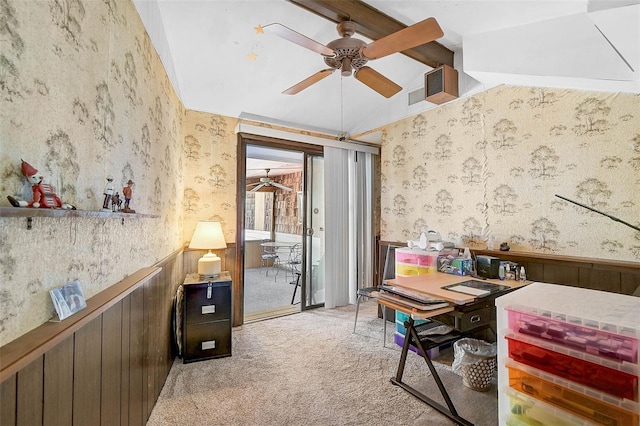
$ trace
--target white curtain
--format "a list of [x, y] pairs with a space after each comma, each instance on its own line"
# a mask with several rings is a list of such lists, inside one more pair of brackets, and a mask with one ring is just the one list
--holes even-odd
[[339, 148], [325, 147], [324, 151], [325, 183], [325, 261], [325, 307], [330, 308], [355, 302], [357, 288], [371, 286], [373, 282], [373, 228], [372, 217], [373, 193], [372, 189], [373, 167], [372, 154]]

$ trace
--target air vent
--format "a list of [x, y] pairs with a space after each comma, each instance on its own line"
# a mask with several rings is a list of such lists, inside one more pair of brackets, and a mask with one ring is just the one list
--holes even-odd
[[425, 100], [425, 92], [424, 87], [421, 87], [421, 88], [411, 92], [409, 92], [408, 97], [408, 105], [412, 105]]

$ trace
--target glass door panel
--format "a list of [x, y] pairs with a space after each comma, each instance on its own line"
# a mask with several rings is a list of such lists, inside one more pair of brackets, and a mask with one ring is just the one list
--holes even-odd
[[324, 158], [320, 156], [307, 154], [305, 164], [305, 176], [306, 182], [304, 194], [305, 212], [303, 223], [305, 243], [304, 276], [302, 290], [302, 310], [323, 305], [325, 301], [325, 290], [324, 251], [325, 247], [324, 198]]

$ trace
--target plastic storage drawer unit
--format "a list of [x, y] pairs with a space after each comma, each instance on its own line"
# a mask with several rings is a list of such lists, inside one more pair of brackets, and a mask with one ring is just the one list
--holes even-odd
[[580, 418], [530, 397], [507, 389], [505, 393], [509, 402], [509, 413], [506, 423], [507, 426], [584, 426], [593, 424]]
[[438, 252], [428, 252], [424, 250], [413, 249], [405, 248], [397, 248], [395, 251], [395, 259], [396, 263], [401, 263], [410, 264], [427, 267], [436, 268], [436, 264], [438, 255]]
[[622, 335], [594, 328], [562, 321], [547, 317], [507, 309], [509, 329], [516, 332], [536, 337], [575, 350], [616, 360], [632, 363], [637, 363], [638, 342], [636, 338]]
[[[509, 372], [509, 386], [518, 391], [584, 418], [597, 424], [624, 426], [637, 426], [639, 417], [637, 413], [629, 411], [619, 406], [611, 405], [577, 390], [573, 390], [550, 381], [553, 377], [547, 377], [549, 381], [513, 366], [507, 365]], [[637, 404], [628, 404], [630, 409], [637, 409]], [[604, 394], [601, 398], [608, 399]]]
[[632, 374], [617, 370], [576, 358], [531, 344], [516, 340], [511, 336], [506, 336], [508, 343], [508, 352], [511, 359], [577, 383], [588, 386], [617, 397], [634, 401], [638, 401], [637, 389], [638, 385], [638, 377]]

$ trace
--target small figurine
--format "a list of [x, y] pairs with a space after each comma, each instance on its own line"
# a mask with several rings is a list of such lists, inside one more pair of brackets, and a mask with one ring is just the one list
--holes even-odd
[[121, 210], [122, 202], [122, 201], [118, 192], [116, 192], [113, 196], [111, 201], [112, 209], [113, 212], [117, 212]]
[[130, 178], [127, 183], [127, 186], [123, 188], [122, 192], [125, 199], [124, 207], [121, 212], [128, 213], [135, 213], [135, 210], [129, 208], [130, 203], [132, 195], [132, 187], [134, 183]]
[[107, 183], [103, 192], [104, 196], [102, 211], [112, 211], [110, 207], [112, 196], [113, 198], [114, 191], [113, 178], [111, 177], [107, 177]]
[[75, 206], [67, 203], [63, 203], [59, 197], [55, 193], [54, 187], [50, 184], [42, 184], [43, 176], [37, 176], [38, 170], [22, 159], [21, 168], [22, 173], [26, 178], [28, 182], [32, 185], [33, 196], [33, 200], [29, 202], [23, 200], [19, 200], [11, 196], [6, 197], [13, 207], [52, 208], [70, 209], [75, 210]]

